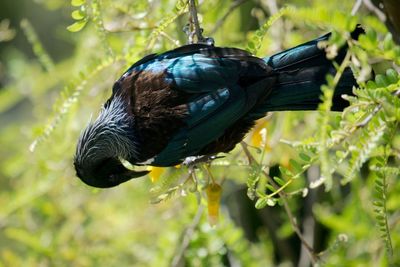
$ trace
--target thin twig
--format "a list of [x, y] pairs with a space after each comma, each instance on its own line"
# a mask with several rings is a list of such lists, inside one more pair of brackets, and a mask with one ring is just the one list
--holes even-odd
[[351, 14], [352, 16], [356, 16], [355, 15], [358, 11], [361, 6], [361, 5], [363, 1], [364, 0], [357, 0], [354, 5], [352, 9]]
[[[355, 126], [355, 130], [359, 128], [365, 127], [378, 112], [382, 109], [383, 105], [380, 102], [374, 109], [363, 121], [359, 123]], [[400, 88], [393, 93], [393, 95], [399, 97], [400, 95]]]
[[179, 41], [180, 40], [177, 40], [172, 37], [165, 32], [164, 31], [160, 31], [160, 35], [164, 36], [164, 37], [176, 46], [180, 46], [181, 45]]
[[[310, 190], [305, 199], [305, 203], [303, 211], [302, 226], [302, 233], [304, 238], [308, 241], [311, 246], [314, 246], [315, 230], [316, 223], [313, 214], [313, 207], [317, 200], [318, 190]], [[308, 250], [303, 245], [300, 250], [300, 253], [298, 265], [300, 267], [306, 266], [310, 266], [311, 260], [308, 256]], [[307, 181], [309, 185], [314, 181], [318, 180], [319, 176], [319, 169], [315, 164], [308, 169], [307, 174]]]
[[[250, 152], [248, 148], [248, 144], [243, 141], [240, 143], [247, 158], [249, 162], [249, 165], [258, 164], [258, 163], [254, 158]], [[266, 177], [271, 185], [277, 190], [281, 189], [280, 188], [280, 187], [267, 173], [263, 170]], [[280, 191], [279, 194], [281, 197], [281, 194], [285, 195], [285, 193]]]
[[212, 184], [214, 185], [216, 184], [216, 180], [211, 172], [209, 165], [210, 164], [204, 164], [204, 166], [208, 175], [208, 176], [211, 180]]
[[375, 7], [371, 0], [363, 0], [363, 4], [372, 12], [375, 13], [375, 14], [381, 21], [385, 23], [386, 21], [386, 16], [379, 8]]
[[382, 104], [378, 104], [380, 105], [377, 105], [371, 113], [361, 122], [355, 125], [356, 130], [357, 129], [360, 128], [365, 127], [374, 116], [381, 110], [382, 106]]
[[[196, 42], [204, 42], [205, 40], [205, 39], [202, 34], [202, 30], [199, 23], [197, 12], [196, 3], [195, 5], [195, 0], [189, 0], [189, 8], [190, 16], [189, 20], [190, 24], [194, 27], [194, 31], [193, 31], [197, 38]], [[188, 41], [191, 43], [195, 42], [193, 40], [192, 38], [188, 38], [191, 39], [192, 39]]]
[[310, 246], [303, 236], [299, 228], [296, 220], [291, 211], [287, 201], [284, 197], [281, 197], [285, 210], [288, 216], [291, 223], [293, 229], [296, 233], [300, 240], [302, 244], [305, 248], [309, 254], [311, 261], [314, 265], [318, 260], [318, 256], [314, 253], [314, 249]]
[[[297, 235], [310, 256], [310, 258], [313, 264], [317, 262], [318, 258], [313, 249], [308, 243], [303, 236], [297, 224], [296, 220], [291, 211], [284, 192], [280, 191], [278, 194], [283, 203], [286, 212], [288, 216], [293, 229]], [[248, 159], [250, 164], [257, 162], [249, 151], [247, 147], [247, 143], [241, 142], [241, 144], [243, 148], [243, 150], [246, 155]], [[279, 187], [267, 173], [265, 170], [261, 170], [261, 171], [267, 179], [271, 182], [272, 186], [276, 189], [280, 188]]]
[[200, 204], [196, 214], [193, 219], [190, 225], [188, 226], [183, 235], [181, 244], [177, 250], [177, 251], [171, 262], [171, 267], [176, 267], [183, 266], [182, 259], [183, 261], [184, 254], [190, 243], [190, 241], [192, 237], [195, 232], [195, 229], [199, 223], [204, 210], [204, 206]]
[[139, 31], [146, 31], [153, 30], [158, 27], [151, 25], [153, 26], [140, 26], [134, 25], [130, 23], [122, 26], [117, 25], [117, 23], [111, 23], [107, 25], [105, 24], [103, 29], [109, 33], [121, 33]]
[[250, 151], [249, 151], [247, 146], [249, 145], [243, 141], [240, 143], [247, 158], [249, 162], [249, 165], [253, 165], [255, 161], [253, 156], [251, 155]]

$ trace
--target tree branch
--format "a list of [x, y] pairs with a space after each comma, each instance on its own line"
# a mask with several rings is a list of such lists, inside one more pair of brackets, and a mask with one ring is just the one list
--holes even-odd
[[193, 43], [195, 42], [193, 38], [194, 34], [197, 38], [196, 43], [203, 42], [205, 42], [205, 39], [202, 34], [202, 29], [200, 26], [198, 18], [196, 5], [195, 0], [189, 0], [189, 15], [190, 13], [189, 22], [190, 26], [191, 24], [189, 38], [189, 43]]
[[358, 12], [359, 8], [360, 8], [363, 1], [364, 0], [357, 0], [352, 9], [351, 14], [353, 16]]
[[[377, 113], [381, 110], [383, 106], [382, 104], [378, 104], [374, 109], [362, 122], [358, 123], [355, 127], [356, 129], [361, 128], [366, 126]], [[393, 93], [393, 95], [399, 97], [400, 95], [400, 88]]]
[[[283, 205], [288, 216], [288, 217], [293, 229], [299, 238], [302, 244], [307, 251], [310, 256], [310, 260], [314, 265], [318, 260], [318, 258], [313, 249], [308, 243], [302, 234], [299, 228], [296, 220], [291, 211], [284, 192], [280, 191], [279, 193], [278, 191], [279, 196], [283, 203]], [[247, 146], [244, 142], [240, 142], [243, 148], [243, 150], [246, 155], [248, 159], [250, 164], [253, 163], [257, 163], [253, 156], [248, 149]], [[265, 170], [261, 170], [261, 171], [264, 175], [271, 183], [274, 188], [278, 189], [279, 187], [271, 177], [267, 174]]]
[[372, 0], [363, 0], [363, 4], [371, 11], [384, 23], [385, 23], [386, 19], [386, 15], [378, 8], [374, 6], [374, 4], [370, 1]]
[[196, 214], [191, 223], [186, 229], [182, 235], [182, 240], [181, 244], [177, 249], [177, 251], [174, 256], [171, 262], [171, 266], [173, 267], [177, 267], [184, 266], [182, 261], [183, 261], [184, 254], [185, 250], [189, 247], [190, 241], [192, 237], [195, 232], [195, 229], [199, 223], [205, 207], [199, 203], [199, 206]]

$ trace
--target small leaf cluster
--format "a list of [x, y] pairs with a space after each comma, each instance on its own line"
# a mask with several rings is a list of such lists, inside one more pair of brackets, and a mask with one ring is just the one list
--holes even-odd
[[74, 23], [67, 27], [68, 30], [72, 32], [78, 32], [82, 30], [84, 28], [88, 21], [87, 6], [87, 0], [71, 0], [71, 5], [76, 8], [78, 8], [73, 11], [72, 10], [71, 16], [75, 21]]
[[256, 55], [261, 46], [264, 39], [264, 37], [271, 26], [279, 19], [286, 14], [290, 13], [294, 9], [290, 7], [285, 7], [280, 9], [277, 13], [269, 17], [267, 21], [261, 25], [263, 26], [256, 30], [252, 38], [248, 43], [247, 46], [247, 50], [253, 54]]
[[[390, 172], [389, 170], [394, 170], [390, 167], [387, 167], [388, 163], [388, 158], [384, 156], [376, 157], [374, 163], [371, 162], [370, 167], [373, 171], [375, 188], [375, 199], [373, 202], [374, 210], [381, 237], [385, 242], [388, 255], [393, 256], [393, 247], [391, 238], [389, 225], [388, 218], [387, 203], [388, 193], [388, 176]], [[394, 171], [398, 172], [399, 170], [397, 169]]]

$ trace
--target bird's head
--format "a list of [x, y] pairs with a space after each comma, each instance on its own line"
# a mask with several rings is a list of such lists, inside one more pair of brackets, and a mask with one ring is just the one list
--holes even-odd
[[107, 188], [116, 186], [131, 179], [146, 175], [149, 171], [141, 171], [139, 172], [127, 169], [122, 163], [120, 159], [125, 159], [133, 163], [137, 150], [137, 144], [135, 141], [135, 136], [133, 130], [133, 119], [127, 112], [126, 104], [121, 96], [113, 96], [106, 103], [97, 119], [88, 125], [81, 135], [78, 142], [74, 159], [74, 164], [77, 175], [82, 181], [88, 185], [100, 188]]

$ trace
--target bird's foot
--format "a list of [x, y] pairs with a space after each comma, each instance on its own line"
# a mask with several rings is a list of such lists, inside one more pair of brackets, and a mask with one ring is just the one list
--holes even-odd
[[[183, 27], [183, 31], [188, 37], [188, 42], [189, 44], [194, 43], [198, 43], [210, 45], [210, 46], [214, 46], [215, 44], [215, 42], [214, 38], [210, 37], [197, 36], [197, 35], [196, 31], [191, 29], [192, 28], [190, 22]], [[203, 30], [203, 28], [200, 28], [200, 34], [202, 34]], [[194, 39], [197, 38], [197, 40]]]
[[211, 155], [204, 155], [202, 156], [193, 156], [185, 158], [185, 159], [182, 164], [190, 168], [194, 168], [197, 165], [201, 163], [209, 163], [214, 160], [219, 158], [223, 158], [223, 156]]

